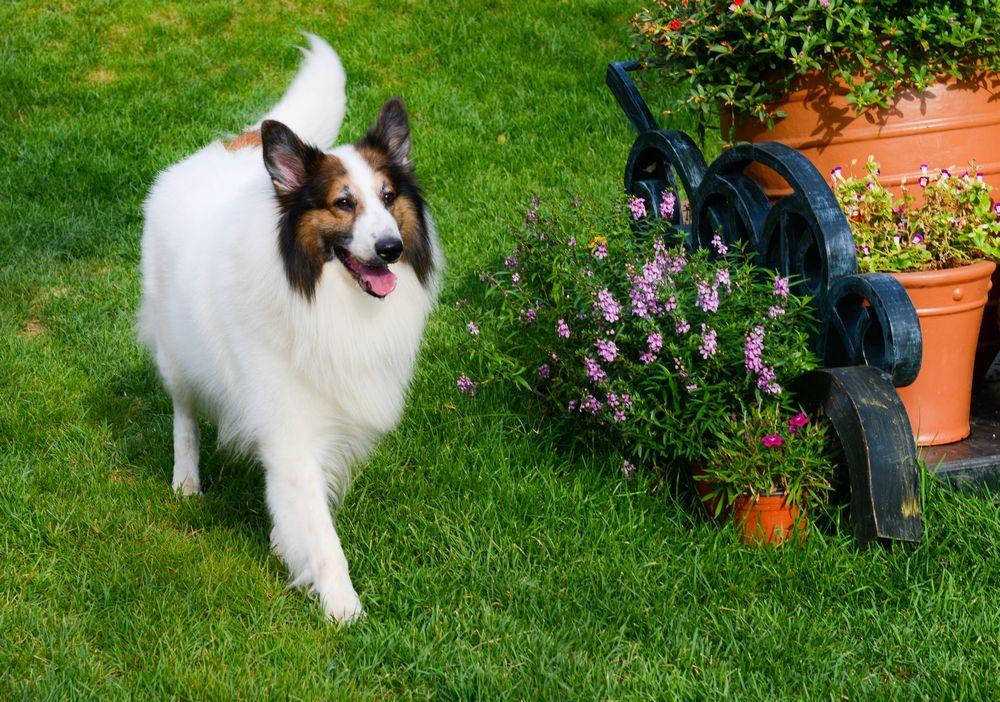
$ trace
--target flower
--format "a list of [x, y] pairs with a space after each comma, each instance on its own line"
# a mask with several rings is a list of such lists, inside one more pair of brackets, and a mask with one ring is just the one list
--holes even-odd
[[680, 20], [675, 18], [669, 23], [668, 28], [672, 31], [677, 31], [681, 26]]
[[706, 282], [700, 280], [697, 284], [697, 294], [696, 305], [705, 311], [713, 313], [717, 311], [720, 303], [718, 293], [718, 284], [710, 285]]
[[684, 334], [690, 331], [691, 327], [686, 319], [682, 318], [675, 326], [675, 332], [680, 335], [680, 334]]
[[716, 251], [720, 255], [724, 255], [728, 253], [728, 248], [723, 241], [719, 233], [717, 233], [710, 242]]
[[704, 324], [701, 325], [702, 333], [702, 343], [699, 347], [699, 352], [704, 360], [716, 354], [718, 349], [716, 335], [716, 330], [709, 328]]
[[621, 471], [625, 478], [627, 479], [631, 477], [635, 469], [635, 466], [627, 460], [623, 460], [623, 463]]
[[538, 369], [538, 373], [541, 379], [545, 380], [549, 378], [551, 374], [551, 370], [549, 364], [542, 364]]
[[824, 7], [825, 8], [829, 8], [831, 4], [829, 0], [820, 0], [820, 5]]
[[520, 277], [519, 273], [514, 272], [511, 276], [511, 280], [514, 284], [519, 283], [520, 279]]
[[461, 374], [458, 378], [456, 382], [457, 387], [460, 392], [466, 393], [471, 396], [475, 395], [478, 384], [474, 382], [465, 374]]
[[607, 257], [608, 253], [605, 243], [602, 242], [594, 249], [593, 254], [594, 257], [599, 260], [603, 260]]
[[921, 189], [926, 188], [929, 183], [929, 177], [925, 175], [921, 175], [918, 179], [918, 184]]
[[789, 420], [789, 430], [793, 433], [797, 433], [798, 429], [802, 428], [808, 425], [810, 422], [809, 418], [804, 413], [800, 412]]
[[789, 279], [781, 277], [780, 275], [776, 275], [774, 281], [773, 295], [782, 298], [787, 298], [790, 292]]
[[770, 448], [779, 447], [783, 445], [783, 441], [780, 435], [774, 434], [769, 434], [761, 438], [761, 440], [765, 447]]
[[628, 205], [633, 217], [633, 220], [637, 221], [647, 216], [645, 199], [638, 197], [634, 197], [628, 201]]
[[831, 170], [831, 176], [834, 181], [841, 179], [843, 179], [842, 170], [842, 166], [837, 166]]
[[727, 292], [731, 292], [732, 287], [731, 286], [730, 272], [728, 268], [717, 271], [716, 278], [716, 285], [720, 285], [726, 288]]
[[605, 361], [609, 363], [613, 362], [617, 358], [618, 352], [618, 346], [612, 341], [602, 339], [598, 339], [595, 344], [598, 351], [598, 355]]
[[598, 292], [598, 298], [594, 305], [595, 312], [601, 312], [605, 320], [610, 323], [616, 322], [619, 318], [621, 308], [618, 302], [614, 298], [611, 292], [606, 287]]
[[467, 326], [468, 331], [471, 335], [475, 336], [479, 335], [480, 331], [478, 327], [474, 322], [470, 321]]
[[[665, 191], [661, 192], [661, 202], [659, 208], [660, 217], [668, 220], [673, 218], [675, 210], [676, 200], [676, 196], [673, 192]], [[676, 20], [673, 22], [677, 22], [679, 27], [679, 22]]]
[[640, 362], [644, 364], [649, 364], [655, 359], [655, 355], [649, 352], [643, 352], [639, 357]]
[[530, 324], [534, 322], [537, 317], [537, 312], [534, 308], [529, 308], [523, 311], [520, 316], [521, 321], [526, 324]]
[[785, 314], [785, 309], [780, 306], [773, 306], [769, 308], [768, 313], [769, 317], [773, 319]]
[[923, 243], [924, 239], [923, 235], [919, 233], [915, 233], [912, 238], [912, 243], [916, 245]]
[[557, 335], [562, 338], [570, 338], [570, 331], [568, 326], [563, 319], [559, 319], [557, 324], [556, 331]]
[[588, 377], [594, 382], [600, 382], [606, 380], [607, 376], [605, 372], [595, 360], [588, 356], [584, 358], [584, 363]]
[[685, 386], [686, 392], [691, 393], [698, 388], [697, 382], [693, 382]]
[[648, 335], [647, 340], [647, 344], [649, 351], [655, 354], [661, 350], [662, 346], [662, 335], [658, 332], [653, 332]]
[[593, 237], [589, 244], [589, 248], [593, 249], [598, 246], [603, 245], [607, 243], [606, 237], [598, 235], [598, 236]]

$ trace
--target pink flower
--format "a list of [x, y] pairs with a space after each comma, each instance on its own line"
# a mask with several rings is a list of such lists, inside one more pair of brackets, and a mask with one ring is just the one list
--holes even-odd
[[779, 447], [783, 445], [783, 441], [780, 435], [774, 434], [765, 435], [761, 440], [765, 447], [770, 448]]
[[798, 412], [793, 418], [789, 419], [789, 430], [793, 433], [797, 433], [798, 429], [802, 428], [808, 425], [810, 422], [809, 418], [804, 413]]
[[606, 380], [607, 376], [605, 372], [597, 362], [588, 356], [584, 358], [584, 363], [588, 377], [594, 382], [599, 382]]
[[710, 242], [716, 251], [720, 255], [724, 255], [728, 253], [728, 248], [722, 240], [720, 234], [716, 234]]
[[622, 473], [627, 479], [631, 477], [636, 467], [626, 459], [623, 463], [621, 471]]
[[717, 271], [716, 278], [716, 285], [720, 285], [726, 288], [727, 292], [731, 292], [731, 283], [730, 272], [728, 268]]
[[478, 384], [474, 382], [465, 374], [461, 374], [456, 381], [456, 384], [460, 392], [466, 393], [471, 396], [475, 395]]
[[707, 328], [705, 324], [701, 324], [702, 334], [702, 343], [699, 347], [699, 351], [702, 357], [706, 360], [717, 353], [718, 349], [716, 335], [716, 331], [711, 328]]
[[557, 325], [556, 332], [559, 337], [564, 338], [570, 338], [570, 331], [568, 326], [563, 319], [559, 319]]
[[607, 259], [608, 252], [605, 244], [602, 242], [594, 249], [593, 255], [596, 259], [601, 260]]
[[843, 179], [842, 171], [842, 167], [838, 166], [831, 170], [831, 176], [833, 180]]
[[924, 239], [923, 235], [919, 233], [915, 233], [912, 238], [912, 243], [915, 244], [919, 244], [923, 243]]
[[468, 330], [471, 335], [475, 336], [479, 335], [480, 331], [478, 327], [474, 322], [470, 321], [467, 326]]
[[685, 386], [686, 392], [690, 393], [694, 392], [698, 387], [697, 382], [693, 382]]
[[776, 275], [774, 281], [773, 295], [782, 298], [787, 298], [790, 292], [789, 279], [781, 277], [780, 275]]
[[655, 354], [661, 350], [662, 346], [662, 335], [658, 332], [653, 332], [648, 335], [647, 340], [649, 351]]
[[773, 306], [769, 308], [768, 314], [770, 318], [774, 319], [785, 314], [785, 309], [780, 306]]
[[598, 339], [595, 344], [598, 351], [598, 355], [605, 361], [609, 363], [613, 362], [617, 358], [618, 352], [618, 348], [613, 341]]
[[676, 200], [676, 196], [673, 192], [666, 191], [661, 192], [661, 201], [659, 209], [660, 217], [668, 220], [673, 218], [675, 210]]
[[538, 369], [538, 373], [541, 379], [549, 379], [551, 372], [550, 368], [548, 364], [542, 364]]
[[634, 197], [627, 202], [635, 222], [647, 216], [645, 199], [638, 197]]
[[606, 288], [598, 292], [598, 300], [594, 304], [595, 311], [602, 313], [605, 320], [610, 323], [616, 322], [619, 318], [621, 307], [614, 298], [611, 292]]
[[820, 5], [821, 5], [825, 8], [829, 8], [831, 3], [830, 4], [830, 0], [820, 0]]
[[675, 326], [675, 331], [678, 335], [687, 333], [691, 328], [690, 324], [687, 320], [682, 318]]
[[697, 294], [696, 305], [705, 311], [715, 313], [718, 309], [720, 303], [718, 293], [718, 284], [710, 285], [702, 280], [697, 283]]

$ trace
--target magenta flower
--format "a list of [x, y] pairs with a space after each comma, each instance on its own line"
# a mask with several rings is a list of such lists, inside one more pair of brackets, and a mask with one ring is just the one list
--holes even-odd
[[624, 459], [621, 471], [625, 478], [627, 479], [631, 477], [635, 469], [635, 465]]
[[731, 292], [731, 285], [730, 272], [728, 268], [726, 268], [718, 271], [716, 275], [716, 285], [726, 287], [727, 292]]
[[598, 351], [598, 355], [605, 361], [609, 363], [613, 362], [617, 358], [618, 352], [618, 348], [613, 341], [598, 339], [595, 344]]
[[661, 201], [659, 211], [661, 218], [669, 220], [672, 219], [675, 211], [676, 199], [676, 195], [673, 193], [665, 190], [661, 194]]
[[551, 370], [549, 364], [542, 364], [538, 369], [538, 373], [541, 379], [545, 380], [549, 378], [551, 374]]
[[782, 298], [787, 298], [790, 292], [789, 279], [781, 277], [780, 275], [776, 275], [774, 281], [773, 295]]
[[603, 260], [607, 258], [608, 252], [605, 244], [602, 242], [594, 249], [593, 254], [594, 257], [599, 260]]
[[598, 300], [594, 304], [595, 312], [601, 312], [605, 320], [610, 323], [616, 322], [619, 318], [621, 308], [618, 302], [614, 298], [611, 292], [606, 287], [598, 292]]
[[716, 335], [716, 331], [711, 328], [707, 328], [705, 324], [701, 324], [702, 334], [702, 343], [699, 347], [699, 351], [703, 359], [707, 359], [717, 353], [718, 349]]
[[728, 253], [728, 248], [722, 240], [721, 236], [717, 233], [710, 242], [716, 251], [720, 255], [724, 255]]
[[649, 352], [643, 352], [639, 357], [640, 362], [647, 365], [655, 359], [655, 355]]
[[919, 233], [915, 233], [912, 238], [912, 243], [915, 244], [919, 244], [923, 243], [924, 239], [923, 235]]
[[456, 382], [457, 387], [460, 392], [466, 393], [471, 396], [475, 395], [478, 384], [474, 382], [465, 374], [461, 374], [458, 378]]
[[831, 176], [834, 180], [843, 179], [842, 171], [842, 167], [838, 166], [831, 170]]
[[929, 183], [929, 176], [923, 175], [918, 178], [918, 184], [921, 189], [926, 188]]
[[718, 285], [709, 285], [709, 283], [700, 280], [697, 284], [697, 294], [696, 305], [705, 311], [713, 313], [717, 311], [720, 303], [718, 293]]
[[580, 410], [586, 410], [596, 415], [602, 407], [602, 403], [598, 399], [589, 393], [584, 400], [580, 404]]
[[765, 447], [770, 448], [779, 447], [783, 445], [783, 441], [780, 435], [774, 434], [765, 435], [761, 440]]
[[521, 321], [526, 324], [530, 324], [534, 322], [537, 317], [537, 311], [531, 307], [526, 310], [522, 311], [520, 317]]
[[1000, 218], [1000, 201], [997, 201], [993, 203], [992, 208], [995, 215], [999, 218]]
[[780, 306], [773, 306], [769, 308], [768, 313], [769, 317], [773, 319], [785, 314], [785, 309]]
[[470, 321], [467, 326], [468, 330], [471, 335], [475, 336], [479, 335], [480, 331], [478, 327], [474, 322]]
[[678, 335], [683, 334], [689, 332], [691, 328], [690, 324], [687, 320], [682, 318], [675, 326], [675, 331]]
[[808, 425], [810, 422], [809, 418], [803, 413], [799, 412], [789, 420], [789, 430], [793, 433], [797, 433], [798, 429], [802, 428]]
[[559, 319], [557, 324], [556, 331], [557, 335], [562, 338], [570, 338], [570, 331], [568, 326], [563, 319]]
[[662, 349], [662, 335], [658, 332], [653, 332], [648, 335], [647, 340], [647, 344], [650, 352], [657, 353]]
[[594, 382], [600, 382], [606, 380], [607, 376], [605, 372], [597, 362], [597, 361], [588, 356], [584, 358], [584, 363], [588, 377]]
[[640, 197], [634, 197], [628, 201], [628, 205], [634, 220], [637, 221], [645, 217], [647, 213], [646, 210], [646, 204], [644, 199]]

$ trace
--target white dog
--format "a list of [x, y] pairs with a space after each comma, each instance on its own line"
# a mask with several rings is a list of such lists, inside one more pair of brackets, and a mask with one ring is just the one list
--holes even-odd
[[174, 402], [174, 488], [187, 496], [200, 493], [198, 409], [218, 420], [220, 442], [257, 455], [266, 471], [266, 497], [273, 524], [271, 546], [291, 571], [294, 585], [306, 585], [318, 594], [327, 616], [347, 622], [363, 613], [329, 509], [341, 502], [349, 486], [352, 466], [364, 459], [378, 436], [394, 428], [400, 417], [428, 313], [435, 298], [441, 264], [435, 231], [414, 175], [408, 119], [402, 101], [393, 97], [382, 107], [376, 125], [358, 142], [323, 151], [335, 140], [345, 111], [345, 74], [335, 51], [312, 34], [301, 70], [280, 102], [261, 123], [227, 143], [216, 141], [159, 175], [146, 202], [142, 254], [142, 298], [137, 327]]

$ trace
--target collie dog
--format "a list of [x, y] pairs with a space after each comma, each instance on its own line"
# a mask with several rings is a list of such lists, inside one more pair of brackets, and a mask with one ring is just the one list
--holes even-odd
[[402, 101], [393, 97], [382, 106], [374, 126], [361, 140], [331, 149], [345, 112], [345, 74], [337, 54], [320, 38], [311, 35], [302, 66], [284, 96], [262, 121], [228, 142], [217, 141], [160, 173], [146, 201], [142, 251], [142, 294], [137, 334], [150, 353], [173, 403], [173, 488], [184, 495], [200, 494], [198, 411], [204, 411], [218, 422], [220, 443], [258, 457], [266, 473], [266, 499], [272, 522], [271, 547], [290, 570], [293, 586], [303, 585], [318, 595], [327, 617], [350, 622], [363, 613], [330, 511], [339, 507], [349, 486], [352, 468], [364, 459], [379, 436], [391, 430], [399, 420], [427, 318], [435, 299], [441, 263], [436, 233], [415, 176], [408, 118]]

